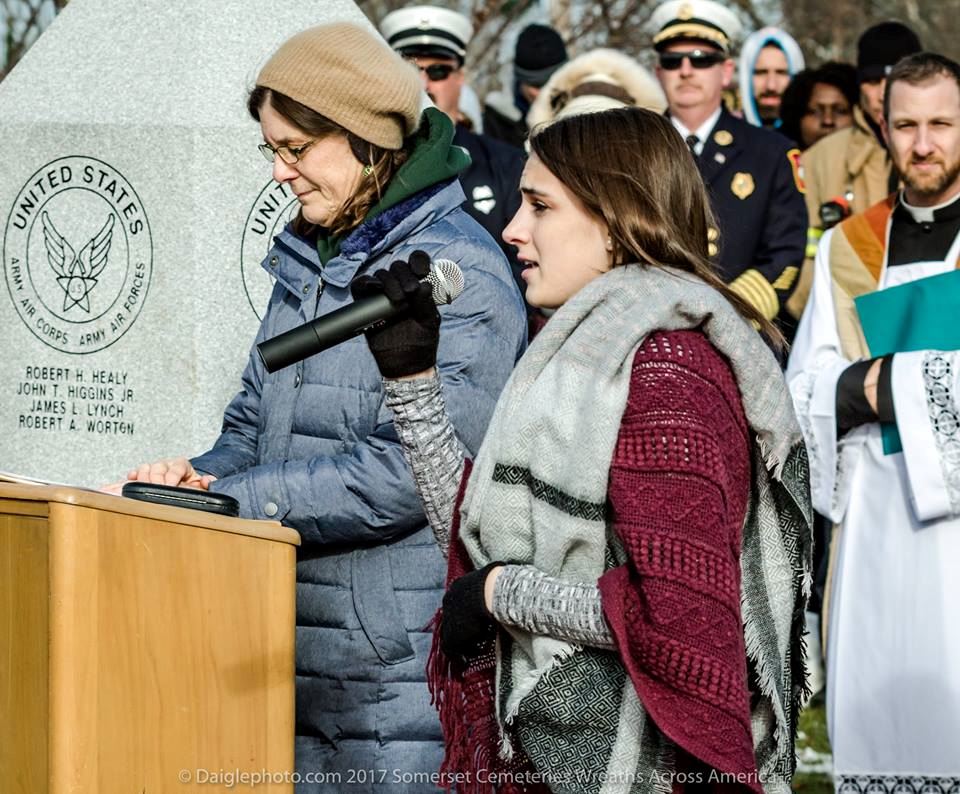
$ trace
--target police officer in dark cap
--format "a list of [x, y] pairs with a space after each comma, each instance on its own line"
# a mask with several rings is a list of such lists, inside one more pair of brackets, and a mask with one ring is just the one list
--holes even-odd
[[724, 108], [721, 93], [730, 86], [736, 68], [730, 54], [741, 27], [733, 11], [712, 0], [669, 0], [658, 7], [652, 16], [653, 39], [659, 58], [656, 71], [668, 100], [668, 112], [675, 127], [688, 143], [709, 192], [719, 229], [713, 229], [707, 246], [721, 276], [741, 296], [771, 320], [777, 316], [794, 283], [804, 255], [807, 221], [798, 169], [799, 151], [780, 133], [750, 125]]
[[540, 24], [530, 24], [521, 31], [517, 39], [513, 65], [514, 81], [512, 94], [493, 92], [487, 96], [483, 119], [485, 133], [514, 145], [522, 146], [528, 135], [528, 129], [525, 119], [532, 103], [554, 72], [569, 60], [562, 38], [553, 28]]
[[471, 131], [461, 122], [460, 99], [465, 82], [464, 65], [466, 50], [473, 32], [471, 22], [464, 16], [454, 10], [419, 4], [392, 11], [381, 21], [380, 30], [387, 43], [418, 68], [427, 94], [437, 107], [455, 121], [454, 143], [466, 149], [471, 159], [471, 166], [459, 176], [467, 198], [464, 209], [488, 231], [501, 247], [510, 262], [519, 288], [524, 289], [514, 247], [503, 241], [501, 233], [520, 206], [519, 183], [525, 160], [524, 151], [488, 136]]

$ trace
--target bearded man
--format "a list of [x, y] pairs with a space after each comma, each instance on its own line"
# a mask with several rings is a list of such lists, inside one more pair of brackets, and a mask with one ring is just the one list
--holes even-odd
[[[827, 713], [838, 792], [866, 792], [878, 779], [895, 780], [897, 792], [949, 791], [960, 785], [960, 583], [956, 571], [960, 554], [960, 353], [957, 349], [918, 350], [912, 343], [895, 348], [908, 351], [871, 358], [854, 298], [953, 271], [960, 265], [960, 65], [944, 56], [920, 52], [900, 60], [886, 76], [882, 130], [903, 185], [899, 192], [826, 232], [817, 251], [811, 297], [801, 321], [787, 374], [810, 455], [813, 505], [835, 523], [831, 573], [823, 611], [827, 622]], [[921, 298], [942, 308], [935, 312], [922, 308], [920, 294], [932, 284], [916, 284], [894, 295], [912, 295], [903, 312], [883, 314], [883, 322], [916, 339], [920, 327], [945, 339], [960, 313], [960, 289], [941, 279], [935, 299]], [[881, 423], [896, 425], [903, 450], [884, 442]]]
[[781, 104], [784, 93], [794, 76], [805, 68], [805, 60], [797, 41], [785, 31], [775, 27], [764, 27], [747, 36], [741, 48], [739, 63], [739, 85], [744, 117], [751, 125], [780, 129], [781, 125]]

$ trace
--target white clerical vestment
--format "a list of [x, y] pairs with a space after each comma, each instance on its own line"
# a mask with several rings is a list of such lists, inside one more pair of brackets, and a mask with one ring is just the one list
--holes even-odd
[[[790, 356], [787, 377], [809, 449], [813, 506], [836, 524], [827, 620], [827, 716], [838, 792], [954, 794], [960, 790], [960, 352], [924, 351], [895, 354], [892, 364], [892, 394], [903, 452], [884, 455], [878, 422], [861, 425], [838, 437], [836, 410], [837, 383], [842, 371], [855, 362], [844, 357], [838, 332], [829, 262], [833, 229], [825, 235], [818, 249], [812, 292]], [[960, 256], [960, 234], [944, 260], [887, 266], [886, 253], [879, 279], [879, 290], [954, 269]], [[942, 322], [960, 323], [959, 311]]]

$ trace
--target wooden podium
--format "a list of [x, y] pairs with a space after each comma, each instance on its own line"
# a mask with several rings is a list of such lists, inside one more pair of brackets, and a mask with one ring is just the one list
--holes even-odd
[[299, 534], [276, 523], [235, 519], [183, 508], [171, 508], [65, 486], [0, 484], [0, 791], [4, 794], [170, 794], [252, 788], [257, 791], [292, 792], [294, 732], [295, 549]]

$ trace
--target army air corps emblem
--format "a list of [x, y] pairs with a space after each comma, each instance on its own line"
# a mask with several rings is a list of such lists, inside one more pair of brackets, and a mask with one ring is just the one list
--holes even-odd
[[5, 233], [0, 236], [4, 271], [14, 306], [28, 330], [49, 347], [70, 354], [87, 354], [105, 349], [122, 337], [134, 324], [147, 298], [153, 266], [153, 243], [146, 211], [132, 184], [112, 164], [86, 155], [70, 155], [47, 162], [25, 181], [9, 212]]
[[755, 191], [755, 185], [753, 177], [750, 173], [742, 172], [737, 172], [734, 176], [730, 186], [731, 190], [739, 199], [743, 200], [749, 197]]
[[114, 215], [110, 214], [98, 233], [83, 246], [78, 256], [65, 237], [58, 232], [47, 212], [41, 213], [44, 240], [47, 253], [48, 263], [57, 276], [56, 281], [64, 293], [64, 298], [62, 310], [66, 315], [75, 305], [89, 315], [90, 311], [89, 294], [96, 285], [99, 276], [107, 264], [115, 219]]

